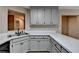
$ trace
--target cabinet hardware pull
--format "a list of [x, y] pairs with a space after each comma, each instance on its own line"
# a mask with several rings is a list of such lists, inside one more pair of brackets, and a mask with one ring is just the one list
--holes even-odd
[[40, 42], [39, 40], [38, 42]]
[[23, 45], [23, 43], [19, 43], [22, 45]]
[[12, 46], [13, 48], [13, 45]]

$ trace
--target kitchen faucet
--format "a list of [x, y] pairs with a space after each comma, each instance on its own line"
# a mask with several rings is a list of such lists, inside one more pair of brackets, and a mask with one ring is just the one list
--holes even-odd
[[19, 36], [21, 33], [19, 27], [17, 32], [14, 33], [17, 34]]

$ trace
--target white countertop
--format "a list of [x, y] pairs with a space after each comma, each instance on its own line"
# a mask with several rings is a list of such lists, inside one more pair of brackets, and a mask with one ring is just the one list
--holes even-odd
[[[79, 53], [79, 40], [74, 38], [69, 37], [61, 34], [59, 34], [53, 31], [25, 31], [27, 32], [31, 35], [49, 35], [53, 38], [61, 45], [69, 51], [73, 52], [74, 53]], [[0, 34], [0, 44], [4, 43], [18, 37], [18, 36], [17, 36], [10, 38], [7, 37], [8, 33], [4, 34]], [[21, 35], [23, 36], [19, 36], [20, 37], [27, 36], [25, 35]]]
[[67, 49], [65, 50], [67, 50], [74, 53], [79, 53], [79, 40], [78, 39], [74, 39], [74, 38], [63, 35], [56, 33], [51, 34], [49, 35], [56, 40], [59, 44], [65, 48]]

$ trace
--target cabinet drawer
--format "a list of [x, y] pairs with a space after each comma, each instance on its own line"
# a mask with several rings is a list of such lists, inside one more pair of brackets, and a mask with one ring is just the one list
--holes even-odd
[[34, 35], [29, 37], [32, 39], [50, 39], [50, 37], [46, 35]]
[[52, 53], [60, 53], [60, 50], [54, 45], [52, 45], [52, 51], [53, 49]]
[[12, 40], [13, 43], [18, 42], [20, 41], [29, 39], [29, 37], [19, 37], [21, 38], [16, 38]]
[[43, 36], [44, 39], [49, 39], [51, 38], [47, 35]]
[[30, 38], [33, 39], [36, 37], [34, 35], [30, 35]]
[[31, 35], [30, 38], [32, 39], [36, 38], [35, 39], [39, 38], [39, 39], [44, 37], [40, 35]]
[[62, 48], [57, 42], [56, 47], [59, 51], [61, 51]]
[[62, 48], [61, 45], [59, 45], [56, 41], [52, 39], [52, 45], [54, 45], [60, 52]]
[[27, 41], [47, 41], [49, 40], [41, 39], [30, 39]]

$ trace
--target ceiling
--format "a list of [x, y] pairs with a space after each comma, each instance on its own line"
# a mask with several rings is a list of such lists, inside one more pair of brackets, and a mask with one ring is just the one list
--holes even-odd
[[[59, 9], [68, 9], [79, 10], [79, 6], [59, 6]], [[21, 7], [26, 9], [30, 9], [30, 6], [21, 6]]]

